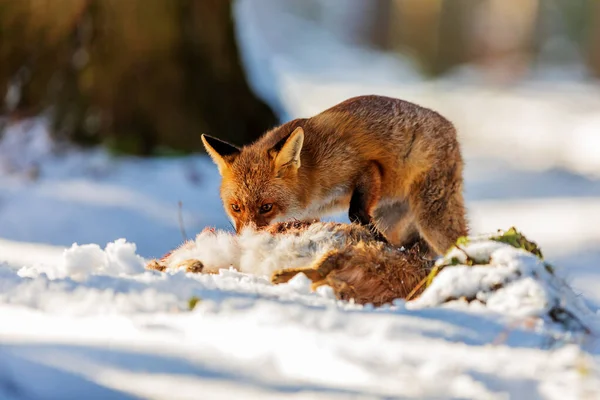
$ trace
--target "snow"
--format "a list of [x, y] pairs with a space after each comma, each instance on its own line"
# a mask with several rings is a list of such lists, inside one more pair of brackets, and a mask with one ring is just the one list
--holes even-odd
[[[267, 398], [317, 399], [376, 398], [541, 398], [550, 399], [597, 398], [600, 392], [598, 325], [600, 298], [600, 175], [597, 128], [600, 116], [599, 85], [581, 80], [558, 81], [545, 70], [515, 87], [493, 87], [482, 82], [478, 70], [463, 68], [437, 81], [423, 82], [408, 60], [341, 42], [339, 32], [324, 30], [318, 19], [333, 17], [315, 11], [323, 1], [294, 2], [294, 13], [279, 0], [237, 0], [236, 11], [242, 55], [253, 88], [285, 119], [313, 114], [348, 97], [368, 93], [392, 95], [436, 109], [456, 123], [466, 153], [466, 192], [471, 230], [479, 234], [513, 226], [538, 243], [557, 272], [552, 276], [537, 258], [504, 245], [482, 241], [466, 249], [486, 261], [486, 265], [445, 267], [419, 300], [375, 308], [336, 300], [328, 286], [311, 293], [309, 279], [300, 274], [285, 285], [271, 285], [265, 275], [274, 268], [299, 265], [323, 249], [295, 258], [302, 241], [271, 242], [262, 235], [247, 234], [234, 241], [218, 195], [219, 176], [211, 160], [202, 156], [156, 159], [115, 157], [98, 148], [84, 151], [59, 146], [50, 139], [44, 117], [11, 124], [0, 133], [0, 399]], [[206, 230], [188, 256], [198, 257], [220, 272], [206, 275], [142, 270], [145, 262], [183, 244], [179, 214], [187, 238], [193, 238], [207, 226], [217, 228], [216, 234]], [[548, 318], [548, 311], [558, 304], [586, 323], [590, 335], [575, 324], [564, 326]], [[201, 299], [192, 311], [188, 309], [191, 296]], [[240, 271], [227, 269], [239, 261]]]
[[[74, 151], [68, 148], [57, 148], [50, 146], [43, 152], [23, 141], [15, 142], [0, 142], [0, 160], [4, 160], [13, 172], [0, 175], [0, 237], [12, 241], [35, 242], [66, 247], [75, 242], [105, 244], [121, 237], [135, 241], [138, 251], [147, 256], [158, 256], [181, 243], [182, 239], [179, 214], [184, 223], [184, 229], [191, 234], [200, 230], [206, 225], [228, 228], [229, 224], [224, 216], [218, 192], [219, 179], [211, 161], [204, 157], [145, 160], [133, 157], [117, 158], [102, 150]], [[3, 138], [9, 138], [25, 130], [33, 135], [47, 136], [47, 123], [42, 117], [32, 122], [15, 123], [4, 130]], [[35, 168], [38, 176], [32, 178], [28, 172]], [[31, 160], [42, 159], [38, 166]], [[13, 163], [12, 159], [18, 159], [20, 163]], [[3, 154], [12, 154], [9, 158]]]
[[[408, 304], [411, 309], [446, 305], [480, 309], [484, 307], [499, 314], [520, 319], [532, 317], [553, 321], [551, 315], [558, 307], [568, 315], [563, 321], [568, 330], [597, 332], [600, 327], [598, 317], [591, 311], [562, 279], [555, 275], [553, 268], [533, 254], [501, 242], [491, 241], [484, 237], [472, 239], [469, 243], [452, 250], [436, 263], [437, 268], [444, 267], [420, 297]], [[452, 260], [456, 260], [461, 264], [452, 266]], [[466, 265], [468, 259], [476, 265]]]
[[119, 239], [114, 242], [108, 243], [103, 251], [98, 244], [89, 244], [79, 245], [75, 242], [70, 248], [63, 250], [62, 260], [59, 264], [42, 265], [37, 267], [24, 267], [19, 270], [19, 275], [23, 277], [29, 277], [34, 276], [39, 272], [43, 272], [51, 279], [70, 277], [77, 280], [85, 279], [91, 272], [98, 272], [110, 275], [140, 272], [144, 270], [145, 262], [143, 258], [136, 254], [136, 245], [132, 243], [127, 243], [126, 239]]
[[[459, 312], [453, 309], [407, 307], [402, 301], [391, 307], [374, 310], [336, 301], [329, 296], [309, 292], [308, 281], [302, 274], [287, 284], [272, 287], [266, 280], [231, 271], [224, 271], [219, 275], [190, 275], [147, 272], [117, 276], [95, 275], [80, 283], [67, 278], [50, 280], [45, 274], [24, 280], [11, 270], [4, 267], [1, 312], [4, 323], [0, 326], [2, 367], [6, 372], [4, 386], [33, 398], [35, 393], [67, 398], [82, 396], [145, 396], [163, 398], [197, 398], [199, 389], [207, 399], [244, 393], [247, 398], [260, 398], [285, 393], [295, 394], [298, 398], [380, 398], [386, 396], [476, 398], [502, 398], [506, 395], [536, 395], [547, 398], [572, 398], [600, 392], [600, 382], [593, 356], [576, 345], [564, 345], [552, 351], [545, 348], [549, 332], [502, 325], [492, 314]], [[193, 311], [187, 311], [187, 300], [192, 294], [202, 298]], [[61, 385], [53, 386], [50, 381], [72, 382], [68, 392]], [[39, 377], [36, 385], [29, 385], [31, 375]], [[174, 386], [178, 388], [176, 397], [168, 395]]]
[[[223, 268], [216, 274], [189, 274], [177, 270], [166, 273], [140, 269], [132, 244], [119, 239], [101, 250], [98, 246], [75, 246], [65, 251], [59, 264], [42, 269], [0, 267], [0, 335], [2, 339], [0, 371], [0, 397], [15, 398], [126, 398], [141, 397], [193, 399], [200, 389], [207, 399], [244, 393], [244, 398], [275, 398], [284, 394], [301, 398], [368, 398], [399, 397], [502, 398], [518, 396], [549, 398], [576, 398], [600, 394], [600, 375], [596, 366], [600, 350], [595, 341], [599, 318], [563, 282], [549, 273], [535, 256], [500, 243], [486, 241], [474, 242], [464, 249], [470, 256], [482, 261], [488, 258], [490, 266], [446, 266], [418, 300], [407, 302], [400, 300], [379, 309], [336, 300], [329, 289], [310, 292], [310, 281], [302, 273], [286, 284], [273, 286], [266, 277]], [[555, 301], [586, 323], [592, 334], [583, 333], [575, 326], [555, 324], [545, 316]], [[272, 252], [285, 256], [289, 248], [274, 244]], [[187, 301], [194, 295], [200, 300], [191, 312]], [[461, 304], [460, 297], [474, 297], [478, 300]], [[448, 254], [448, 258], [461, 256], [462, 252]], [[505, 287], [493, 290], [499, 281]], [[81, 270], [64, 266], [79, 265]]]

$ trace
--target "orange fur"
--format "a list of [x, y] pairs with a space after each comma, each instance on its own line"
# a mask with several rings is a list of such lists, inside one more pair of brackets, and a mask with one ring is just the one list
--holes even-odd
[[[273, 273], [271, 281], [276, 284], [287, 282], [299, 273], [304, 273], [313, 283], [313, 290], [322, 285], [327, 285], [332, 288], [337, 298], [341, 300], [353, 300], [359, 304], [371, 303], [377, 306], [391, 302], [396, 299], [404, 298], [429, 274], [433, 261], [425, 257], [424, 242], [416, 242], [410, 249], [400, 250], [390, 245], [377, 240], [375, 236], [364, 228], [357, 225], [347, 225], [346, 233], [351, 239], [346, 247], [330, 251], [308, 267], [282, 269]], [[302, 229], [304, 225], [283, 231], [289, 233], [296, 229]]]
[[240, 149], [203, 134], [203, 143], [222, 174], [221, 197], [226, 211], [238, 231], [248, 225], [263, 227], [276, 222], [295, 218], [300, 220], [317, 218], [344, 209], [348, 210], [351, 221], [360, 223], [381, 234], [378, 238], [399, 245], [409, 245], [423, 239], [432, 254], [442, 254], [457, 238], [468, 234], [463, 197], [463, 161], [453, 125], [436, 112], [402, 100], [380, 96], [361, 96], [349, 99], [311, 118], [293, 120], [268, 132], [255, 142]]

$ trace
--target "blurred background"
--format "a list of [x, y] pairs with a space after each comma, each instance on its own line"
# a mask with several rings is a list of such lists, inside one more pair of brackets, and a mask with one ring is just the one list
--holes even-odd
[[5, 263], [43, 262], [74, 242], [103, 244], [122, 237], [137, 244], [141, 256], [157, 257], [208, 225], [229, 229], [218, 195], [219, 175], [202, 151], [200, 133], [206, 133], [241, 145], [249, 142], [271, 127], [292, 118], [311, 116], [353, 95], [382, 94], [409, 100], [441, 112], [457, 125], [467, 162], [466, 191], [473, 234], [516, 226], [540, 243], [578, 288], [597, 299], [600, 274], [600, 179], [600, 0], [39, 0], [0, 0], [0, 252]]

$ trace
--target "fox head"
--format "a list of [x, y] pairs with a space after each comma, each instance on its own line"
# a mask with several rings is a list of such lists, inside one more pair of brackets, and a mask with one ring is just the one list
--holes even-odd
[[240, 148], [218, 139], [202, 134], [202, 141], [207, 152], [217, 166], [222, 179], [220, 193], [225, 211], [233, 223], [237, 232], [249, 225], [259, 228], [300, 214], [302, 207], [300, 201], [301, 194], [298, 173], [301, 163], [300, 155], [304, 139], [304, 130], [300, 126], [269, 149], [256, 144]]

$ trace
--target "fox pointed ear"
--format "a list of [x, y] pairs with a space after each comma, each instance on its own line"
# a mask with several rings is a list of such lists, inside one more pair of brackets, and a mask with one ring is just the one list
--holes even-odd
[[221, 175], [223, 174], [224, 170], [228, 168], [229, 163], [240, 153], [240, 149], [233, 145], [219, 139], [203, 134], [201, 136], [203, 144], [207, 152], [217, 166]]
[[297, 127], [291, 134], [282, 139], [270, 150], [270, 154], [275, 158], [275, 170], [279, 173], [283, 168], [292, 167], [295, 171], [301, 166], [300, 156], [304, 139], [304, 132], [301, 127]]

